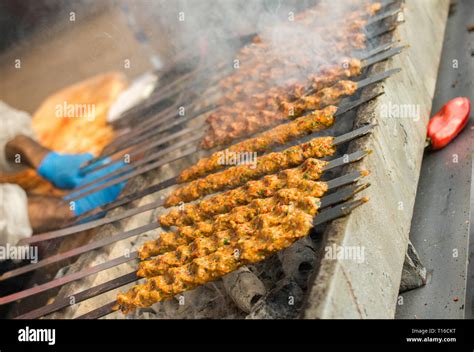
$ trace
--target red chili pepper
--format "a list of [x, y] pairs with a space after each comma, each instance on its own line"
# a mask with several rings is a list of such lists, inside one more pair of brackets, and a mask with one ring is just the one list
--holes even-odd
[[430, 149], [437, 150], [443, 148], [453, 140], [461, 131], [466, 125], [468, 121], [470, 112], [470, 102], [468, 98], [462, 97], [457, 97], [446, 103], [429, 121], [427, 135], [427, 143]]

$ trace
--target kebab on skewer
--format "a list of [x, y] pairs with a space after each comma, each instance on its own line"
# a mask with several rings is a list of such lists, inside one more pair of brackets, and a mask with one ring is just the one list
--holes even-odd
[[[295, 77], [302, 79], [302, 76], [308, 72], [308, 67], [314, 67], [319, 61], [319, 66], [325, 66], [337, 64], [335, 61], [322, 61], [317, 58], [322, 56], [321, 50], [317, 53], [313, 53], [309, 50], [300, 53], [294, 49], [288, 48], [291, 53], [291, 57], [285, 57], [285, 55], [278, 56], [272, 59], [270, 53], [265, 53], [266, 61], [258, 64], [245, 63], [245, 68], [239, 68], [239, 74], [231, 78], [225, 78], [219, 83], [219, 87], [223, 90], [228, 91], [218, 102], [220, 104], [229, 104], [250, 98], [254, 93], [262, 91], [269, 88], [274, 82], [278, 82], [282, 86], [287, 86], [287, 90], [291, 91], [296, 90], [298, 86]], [[331, 56], [337, 53], [340, 58], [351, 54], [356, 49], [361, 49], [365, 47], [366, 37], [364, 33], [353, 33], [345, 35], [351, 44], [331, 44]], [[292, 88], [295, 84], [296, 88]]]
[[[291, 205], [295, 208], [303, 210], [312, 209], [315, 203], [319, 206], [320, 202], [318, 197], [310, 197], [304, 192], [298, 189], [281, 189], [272, 197], [253, 200], [247, 205], [234, 208], [229, 213], [216, 216], [213, 220], [200, 222], [192, 226], [183, 227], [173, 233], [173, 240], [169, 245], [170, 250], [160, 255], [147, 261], [142, 261], [139, 265], [138, 276], [145, 277], [151, 277], [163, 274], [167, 270], [174, 266], [184, 265], [196, 258], [210, 254], [223, 245], [235, 245], [240, 236], [251, 236], [261, 225], [259, 216], [275, 212], [283, 205]], [[271, 217], [266, 219], [271, 226]], [[235, 236], [238, 230], [239, 236]]]
[[221, 240], [222, 246], [213, 253], [196, 259], [185, 265], [169, 269], [164, 275], [151, 278], [144, 284], [134, 286], [125, 294], [119, 294], [117, 298], [118, 305], [124, 314], [137, 307], [145, 307], [162, 300], [170, 298], [177, 294], [194, 288], [200, 285], [218, 278], [237, 269], [243, 265], [260, 261], [272, 254], [291, 245], [296, 240], [307, 235], [312, 226], [312, 219], [318, 208], [318, 202], [307, 202], [312, 208], [305, 211], [287, 205], [279, 207], [277, 211], [258, 216], [252, 220], [256, 228], [251, 235], [244, 235], [249, 227], [243, 226], [239, 227], [235, 235], [239, 239], [235, 245], [226, 244], [226, 240]]
[[[260, 110], [265, 109], [261, 114], [268, 115], [269, 111], [275, 111], [275, 107], [279, 107], [278, 100], [283, 101], [288, 105], [293, 105], [289, 102], [296, 98], [300, 98], [303, 91], [307, 91], [309, 86], [314, 92], [335, 83], [339, 79], [355, 76], [360, 74], [362, 66], [360, 60], [354, 59], [345, 59], [343, 64], [335, 65], [326, 65], [326, 68], [321, 69], [318, 74], [312, 74], [309, 80], [312, 83], [306, 84], [297, 83], [283, 87], [276, 87], [272, 88], [267, 92], [262, 94], [256, 95], [249, 85], [257, 84], [263, 88], [265, 84], [252, 66], [249, 77], [257, 77], [257, 82], [247, 82], [245, 86], [238, 86], [223, 98], [228, 101], [236, 101], [234, 105], [221, 108], [209, 116], [207, 121], [210, 126], [210, 132], [203, 142], [203, 146], [210, 149], [216, 145], [227, 143], [220, 140], [220, 135], [229, 135], [228, 139], [232, 140], [232, 133], [236, 133], [234, 128], [231, 124], [237, 119], [242, 120], [251, 119], [255, 114], [253, 110]], [[247, 97], [243, 102], [237, 100]], [[364, 34], [360, 33], [363, 38], [365, 38]], [[306, 67], [313, 65], [302, 65]]]
[[234, 207], [247, 204], [254, 199], [273, 196], [276, 191], [285, 188], [296, 188], [307, 191], [311, 190], [315, 191], [319, 190], [324, 193], [327, 189], [326, 183], [322, 182], [314, 182], [319, 179], [323, 172], [322, 167], [323, 161], [313, 158], [309, 158], [302, 164], [295, 168], [283, 170], [275, 174], [267, 175], [260, 179], [249, 181], [243, 186], [224, 192], [216, 194], [195, 204], [185, 204], [182, 209], [173, 209], [168, 213], [160, 216], [159, 220], [161, 225], [166, 227], [175, 226], [186, 226], [215, 216], [216, 215], [228, 212]]
[[[245, 86], [240, 86], [234, 87], [220, 99], [220, 103], [222, 106], [218, 111], [222, 109], [228, 110], [234, 108], [238, 108], [244, 104], [248, 109], [253, 108], [260, 109], [268, 105], [272, 105], [273, 100], [280, 101], [289, 101], [298, 99], [302, 97], [310, 91], [316, 92], [335, 83], [339, 80], [357, 76], [361, 74], [362, 66], [361, 60], [347, 57], [342, 59], [337, 63], [325, 64], [318, 68], [318, 73], [310, 73], [307, 78], [300, 80], [293, 78], [290, 79], [291, 83], [287, 83], [258, 92]], [[216, 112], [210, 115], [210, 120], [220, 115]]]
[[[314, 37], [315, 35], [319, 37], [317, 52], [313, 52], [303, 45], [294, 40], [286, 41], [278, 44], [278, 49], [272, 50], [273, 46], [259, 38], [258, 43], [243, 48], [237, 57], [238, 61], [246, 64], [234, 73], [221, 80], [220, 85], [223, 89], [233, 88], [231, 92], [224, 96], [221, 102], [235, 102], [238, 95], [249, 98], [256, 90], [252, 88], [262, 89], [266, 88], [263, 81], [270, 78], [272, 83], [279, 76], [286, 72], [281, 68], [298, 67], [304, 68], [315, 66], [315, 58], [325, 56], [330, 57], [336, 53], [340, 56], [347, 54], [352, 54], [352, 50], [365, 48], [367, 39], [362, 30], [367, 23], [367, 18], [381, 9], [381, 3], [368, 5], [365, 10], [358, 9], [338, 20], [333, 16], [328, 24], [323, 21], [321, 15], [308, 17], [312, 22], [317, 17], [317, 23], [307, 23], [303, 21], [299, 26], [304, 23], [305, 30], [299, 37]], [[328, 55], [323, 55], [321, 42], [326, 38], [331, 38], [331, 42], [326, 45], [330, 50], [326, 50]], [[296, 23], [304, 17], [304, 14], [297, 16]], [[290, 76], [294, 73], [286, 75]]]
[[218, 191], [239, 187], [248, 181], [260, 178], [265, 175], [270, 174], [302, 164], [307, 158], [320, 158], [333, 155], [336, 150], [332, 143], [334, 137], [321, 137], [315, 138], [308, 142], [288, 148], [280, 152], [273, 152], [259, 157], [254, 165], [240, 165], [232, 167], [217, 173], [211, 174], [203, 178], [195, 180], [173, 191], [171, 195], [165, 200], [165, 207], [173, 206], [183, 202], [188, 202]]
[[[361, 61], [356, 59], [350, 59], [343, 65], [331, 66], [320, 75], [312, 75], [311, 79], [312, 83], [309, 87], [300, 85], [296, 93], [285, 94], [283, 89], [277, 88], [268, 94], [256, 95], [248, 105], [244, 102], [220, 108], [217, 112], [212, 113], [206, 120], [209, 126], [208, 133], [201, 143], [203, 147], [209, 149], [219, 145], [227, 144], [233, 140], [256, 132], [264, 127], [268, 127], [281, 120], [291, 117], [298, 117], [305, 109], [314, 109], [326, 105], [338, 103], [343, 95], [353, 95], [357, 88], [356, 82], [339, 79], [360, 75], [362, 67]], [[311, 95], [303, 95], [301, 92], [310, 90], [317, 93]], [[329, 84], [335, 84], [330, 87], [323, 88]]]
[[321, 110], [317, 110], [305, 116], [296, 119], [286, 124], [279, 125], [254, 137], [235, 144], [229, 147], [225, 150], [216, 152], [206, 158], [202, 158], [194, 165], [184, 170], [180, 175], [178, 179], [179, 183], [187, 182], [206, 175], [207, 174], [225, 168], [222, 162], [222, 156], [226, 153], [262, 152], [277, 144], [284, 144], [290, 141], [327, 128], [331, 126], [334, 122], [334, 116], [338, 108], [331, 105]]
[[[238, 202], [243, 204], [229, 208], [225, 208], [226, 212], [212, 214], [200, 212], [191, 213], [188, 208], [188, 214], [186, 223], [175, 224], [179, 230], [160, 234], [160, 237], [154, 240], [146, 242], [139, 250], [139, 255], [141, 259], [145, 259], [149, 257], [161, 254], [175, 249], [180, 245], [188, 243], [193, 239], [202, 235], [206, 235], [210, 231], [220, 227], [227, 222], [231, 221], [236, 224], [242, 222], [242, 219], [249, 219], [255, 215], [254, 208], [259, 207], [268, 211], [280, 198], [294, 195], [296, 191], [292, 193], [288, 193], [284, 187], [288, 187], [294, 190], [298, 190], [298, 196], [305, 195], [319, 198], [326, 193], [328, 187], [326, 183], [303, 179], [301, 177], [289, 183], [281, 182], [274, 185], [274, 189], [270, 189], [266, 192], [261, 191], [253, 196], [249, 195], [249, 200]], [[229, 198], [224, 200], [230, 203], [236, 203], [235, 199]], [[239, 196], [246, 195], [241, 189]], [[314, 162], [319, 163], [314, 159], [310, 159]]]
[[[284, 97], [273, 97], [261, 101], [261, 105], [255, 110], [250, 110], [244, 109], [245, 104], [237, 104], [233, 107], [223, 108], [220, 115], [213, 113], [207, 120], [209, 127], [208, 133], [201, 143], [203, 147], [209, 149], [219, 145], [228, 144], [233, 140], [254, 133], [279, 121], [299, 116], [303, 111], [320, 108], [324, 106], [338, 103], [343, 96], [352, 95], [357, 89], [357, 82], [345, 80], [342, 80], [330, 87], [319, 90], [313, 95], [302, 96], [298, 100], [293, 101]], [[338, 81], [339, 74], [352, 75], [359, 73], [361, 68], [360, 61], [351, 59], [349, 68], [337, 68], [332, 72], [320, 77], [318, 81], [314, 81], [316, 86], [323, 82]], [[318, 86], [316, 89], [312, 88], [313, 92], [317, 90]]]
[[[315, 56], [321, 57], [321, 45], [318, 45], [318, 52], [311, 52], [307, 47], [293, 41], [286, 41], [278, 44], [278, 50], [272, 50], [273, 47], [259, 37], [258, 43], [247, 47], [243, 48], [237, 58], [238, 62], [245, 62], [245, 67], [240, 69], [233, 74], [223, 79], [219, 85], [223, 88], [231, 87], [236, 88], [238, 84], [246, 83], [250, 80], [261, 80], [267, 78], [271, 75], [274, 79], [274, 73], [270, 73], [272, 69], [281, 64], [283, 66], [294, 65], [294, 61], [287, 59], [296, 57], [310, 59], [313, 64]], [[318, 36], [321, 42], [325, 38], [331, 38], [331, 42], [326, 45], [332, 49], [329, 54], [333, 55], [336, 51], [340, 55], [344, 52], [350, 52], [354, 49], [366, 47], [364, 43], [366, 39], [361, 30], [367, 23], [367, 16], [374, 14], [380, 9], [380, 5], [376, 10], [367, 12], [362, 10], [354, 11], [342, 18], [337, 19], [332, 16], [331, 20], [326, 23], [321, 20], [322, 15], [308, 17], [311, 21], [309, 22], [301, 21], [302, 15], [298, 16], [295, 20], [297, 27], [303, 25], [304, 31], [304, 37]], [[258, 71], [263, 71], [259, 75]]]
[[295, 104], [281, 104], [286, 111], [280, 111], [276, 112], [268, 110], [254, 111], [245, 111], [239, 110], [230, 115], [222, 116], [218, 122], [210, 121], [210, 131], [203, 140], [202, 144], [206, 148], [211, 148], [220, 145], [229, 143], [233, 140], [254, 133], [283, 121], [296, 117], [301, 111], [308, 110], [319, 109], [328, 105], [335, 105], [339, 103], [342, 97], [354, 94], [357, 89], [357, 82], [344, 80], [337, 83], [331, 87], [322, 89], [313, 96], [309, 96], [302, 98]]
[[[275, 90], [280, 94], [284, 93], [287, 97], [298, 97], [303, 87], [307, 87], [311, 85], [311, 79], [317, 72], [317, 75], [323, 75], [325, 71], [334, 69], [334, 66], [339, 66], [346, 67], [348, 60], [344, 57], [353, 55], [354, 49], [364, 47], [366, 39], [365, 35], [361, 33], [357, 34], [348, 35], [352, 45], [335, 44], [331, 44], [331, 55], [337, 54], [340, 59], [325, 61], [318, 60], [317, 57], [321, 57], [321, 52], [313, 53], [300, 54], [291, 49], [287, 49], [293, 53], [291, 58], [278, 57], [278, 59], [272, 60], [270, 59], [260, 65], [252, 66], [246, 69], [241, 68], [238, 70], [245, 70], [238, 78], [231, 81], [224, 79], [219, 85], [221, 89], [225, 92], [218, 102], [219, 106], [225, 106], [240, 102], [249, 101], [252, 107], [259, 101], [253, 96], [257, 93], [268, 91], [268, 97], [275, 95]], [[318, 66], [318, 68], [312, 75], [308, 68]], [[314, 87], [319, 89], [323, 87], [324, 82], [322, 81]], [[278, 87], [272, 87], [277, 81]], [[360, 43], [356, 45], [353, 43]]]

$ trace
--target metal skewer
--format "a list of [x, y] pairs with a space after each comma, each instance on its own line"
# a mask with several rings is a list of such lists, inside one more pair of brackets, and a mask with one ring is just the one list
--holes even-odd
[[125, 263], [129, 262], [138, 258], [137, 252], [132, 252], [126, 256], [122, 256], [95, 266], [86, 269], [76, 273], [66, 275], [60, 278], [33, 287], [13, 294], [2, 297], [0, 297], [0, 305], [4, 305], [22, 299], [32, 296], [63, 285], [86, 277], [99, 272], [116, 266]]

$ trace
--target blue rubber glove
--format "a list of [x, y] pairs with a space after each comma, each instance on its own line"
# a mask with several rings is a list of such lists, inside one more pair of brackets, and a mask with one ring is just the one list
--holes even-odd
[[84, 154], [61, 154], [54, 152], [49, 152], [42, 161], [37, 171], [41, 176], [50, 181], [58, 188], [65, 189], [72, 189], [78, 186], [81, 182], [83, 178], [79, 171], [82, 164], [94, 158], [93, 155], [88, 153]]
[[[109, 203], [117, 199], [126, 184], [126, 180], [99, 191], [73, 201], [73, 210], [75, 215], [79, 216], [91, 210]], [[126, 164], [121, 162], [88, 174], [84, 177], [82, 179], [78, 186], [81, 186], [89, 183], [124, 166]], [[121, 176], [123, 174], [120, 174], [97, 183], [99, 185]], [[88, 187], [74, 194], [75, 195], [88, 191], [90, 188]], [[68, 196], [64, 199], [67, 200]]]

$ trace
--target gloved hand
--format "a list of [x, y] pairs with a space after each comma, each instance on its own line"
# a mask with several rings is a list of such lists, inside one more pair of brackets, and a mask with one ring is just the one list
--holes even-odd
[[[120, 193], [126, 184], [126, 180], [99, 191], [73, 201], [74, 215], [79, 216], [91, 210], [109, 203], [117, 199]], [[79, 187], [87, 184], [124, 166], [125, 162], [120, 162], [88, 174], [84, 177], [82, 179], [78, 185]], [[95, 184], [100, 185], [124, 174], [120, 174], [109, 178]], [[85, 189], [73, 194], [75, 196], [90, 189], [88, 186]], [[63, 199], [68, 200], [68, 195]], [[103, 161], [107, 162], [108, 160]]]
[[89, 153], [83, 154], [61, 154], [54, 152], [50, 152], [44, 158], [39, 166], [37, 171], [41, 176], [50, 181], [57, 187], [63, 189], [72, 189], [78, 186], [81, 182], [83, 178], [79, 171], [82, 164], [94, 158], [93, 155]]

